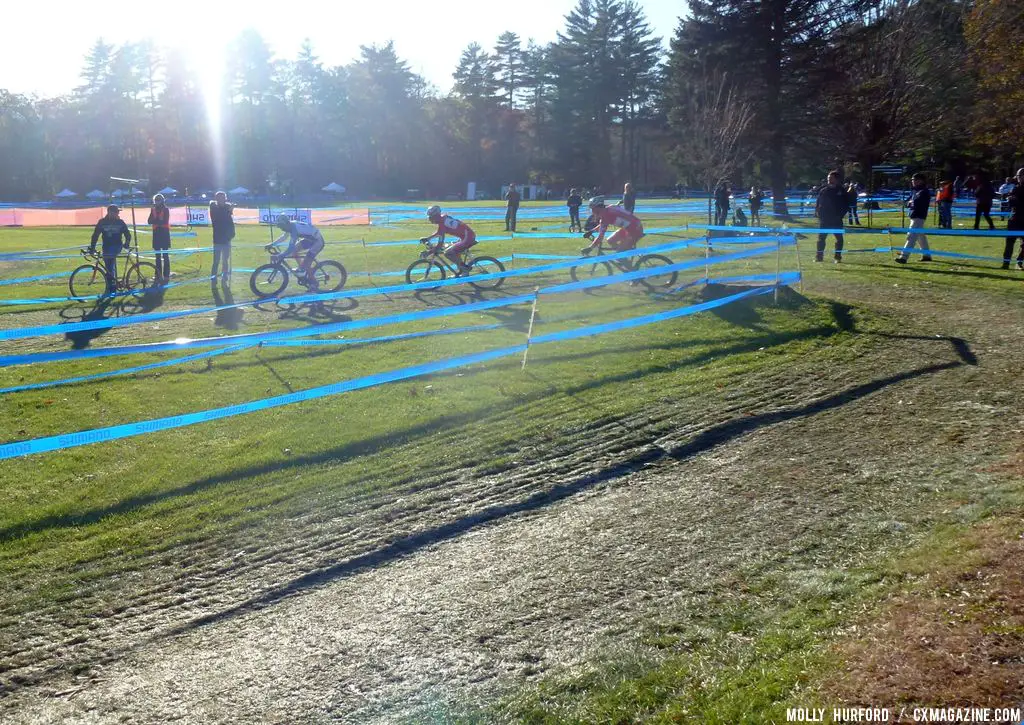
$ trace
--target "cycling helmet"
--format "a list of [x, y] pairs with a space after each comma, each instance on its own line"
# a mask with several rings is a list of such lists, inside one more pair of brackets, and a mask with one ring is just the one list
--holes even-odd
[[287, 228], [290, 224], [291, 221], [287, 214], [282, 213], [277, 216], [276, 221], [276, 225], [283, 229]]
[[441, 216], [442, 212], [441, 208], [437, 205], [431, 205], [426, 211], [427, 218], [432, 220]]
[[590, 199], [589, 204], [589, 208], [600, 208], [605, 206], [606, 202], [604, 196], [595, 196]]

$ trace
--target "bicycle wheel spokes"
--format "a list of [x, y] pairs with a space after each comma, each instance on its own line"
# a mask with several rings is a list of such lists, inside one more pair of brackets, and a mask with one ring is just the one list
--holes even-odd
[[69, 289], [72, 297], [90, 297], [103, 294], [106, 290], [106, 281], [103, 271], [98, 265], [84, 264], [74, 270], [69, 280]]
[[505, 270], [504, 266], [498, 259], [487, 256], [481, 256], [473, 259], [470, 263], [470, 268], [469, 273], [471, 285], [479, 289], [496, 289], [503, 284], [505, 278], [500, 278], [486, 279], [482, 281], [475, 281], [474, 278], [483, 275], [504, 272]]
[[425, 282], [438, 282], [445, 279], [446, 275], [444, 268], [438, 263], [429, 259], [421, 259], [410, 264], [406, 271], [406, 281], [410, 284]]
[[341, 289], [344, 285], [347, 279], [347, 272], [341, 264], [332, 260], [324, 260], [316, 264], [313, 272], [320, 292], [335, 292]]
[[268, 263], [256, 268], [250, 278], [250, 288], [257, 297], [271, 297], [280, 294], [288, 284], [288, 272], [281, 264]]
[[130, 291], [143, 290], [150, 288], [153, 284], [156, 278], [157, 271], [155, 265], [149, 262], [142, 261], [129, 268], [126, 273], [124, 282], [126, 289]]
[[[652, 290], [664, 290], [673, 286], [677, 280], [678, 272], [673, 270], [645, 277], [639, 280], [643, 285]], [[669, 258], [661, 255], [642, 255], [637, 262], [637, 271], [651, 271], [674, 264]]]
[[606, 262], [600, 261], [595, 261], [578, 265], [570, 268], [570, 275], [573, 281], [582, 281], [597, 277], [603, 277], [613, 275], [612, 265]]

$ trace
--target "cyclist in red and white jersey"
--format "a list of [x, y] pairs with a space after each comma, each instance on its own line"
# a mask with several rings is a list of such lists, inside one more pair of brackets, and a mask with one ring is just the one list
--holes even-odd
[[608, 244], [617, 251], [624, 251], [634, 249], [640, 239], [645, 235], [642, 224], [638, 217], [619, 206], [607, 206], [603, 196], [595, 196], [589, 201], [592, 217], [597, 224], [596, 229], [598, 235], [594, 239], [591, 231], [586, 236], [593, 239], [592, 243], [581, 250], [584, 255], [588, 254], [602, 242], [609, 226], [620, 227], [608, 239]]
[[429, 221], [438, 225], [437, 231], [432, 235], [422, 238], [421, 242], [427, 242], [431, 239], [438, 237], [438, 246], [444, 243], [446, 234], [456, 237], [459, 241], [449, 246], [444, 253], [447, 258], [457, 265], [461, 272], [466, 272], [470, 268], [462, 262], [462, 253], [477, 243], [475, 232], [465, 223], [455, 218], [443, 213], [439, 206], [433, 204], [426, 211]]
[[300, 268], [305, 274], [305, 279], [299, 279], [300, 283], [315, 291], [317, 287], [316, 277], [312, 273], [312, 267], [318, 254], [324, 249], [325, 241], [321, 233], [315, 226], [299, 221], [294, 221], [285, 214], [280, 214], [276, 220], [276, 224], [284, 233], [272, 243], [276, 245], [289, 238], [288, 247], [282, 253], [272, 256], [272, 261], [278, 262], [294, 253], [297, 258], [299, 250], [306, 252], [299, 263]]

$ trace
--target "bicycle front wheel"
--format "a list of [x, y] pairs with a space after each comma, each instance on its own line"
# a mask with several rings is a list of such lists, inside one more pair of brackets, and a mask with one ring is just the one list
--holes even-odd
[[85, 264], [80, 266], [73, 271], [69, 280], [69, 289], [72, 297], [90, 297], [103, 294], [106, 290], [106, 282], [103, 270], [97, 265]]
[[[663, 291], [672, 287], [676, 282], [678, 275], [677, 271], [673, 270], [644, 277], [639, 280], [644, 286], [653, 291]], [[673, 264], [672, 260], [662, 255], [644, 255], [639, 258], [636, 265], [637, 271], [653, 271], [660, 267], [668, 266]]]
[[156, 266], [149, 262], [138, 262], [127, 270], [124, 280], [125, 287], [130, 291], [147, 289], [153, 285], [157, 275]]
[[611, 276], [613, 272], [611, 264], [599, 260], [594, 262], [587, 262], [570, 268], [570, 276], [574, 282], [578, 282], [603, 277]]
[[498, 278], [488, 279], [481, 281], [475, 281], [474, 278], [482, 275], [505, 272], [504, 266], [498, 259], [487, 256], [474, 257], [470, 264], [469, 277], [470, 284], [474, 287], [481, 290], [492, 290], [497, 289], [504, 283], [504, 278]]
[[407, 283], [412, 284], [424, 282], [436, 282], [444, 280], [446, 276], [445, 268], [437, 262], [427, 259], [421, 259], [410, 264], [406, 271], [406, 279]]
[[289, 280], [288, 270], [281, 264], [268, 263], [260, 266], [255, 269], [250, 278], [250, 288], [255, 295], [260, 298], [272, 297], [278, 295], [287, 287]]
[[313, 270], [314, 276], [320, 292], [335, 292], [340, 290], [345, 284], [347, 280], [347, 273], [344, 267], [338, 262], [331, 260], [325, 260], [317, 262]]

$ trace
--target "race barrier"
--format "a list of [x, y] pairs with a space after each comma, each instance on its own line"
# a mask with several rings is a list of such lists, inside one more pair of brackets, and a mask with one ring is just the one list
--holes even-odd
[[772, 291], [773, 287], [755, 288], [722, 298], [654, 314], [536, 336], [526, 343], [473, 354], [443, 359], [277, 396], [191, 413], [71, 433], [32, 439], [0, 445], [0, 460], [71, 448], [189, 426], [359, 390], [522, 354], [532, 346], [604, 334], [675, 319], [723, 306]]

